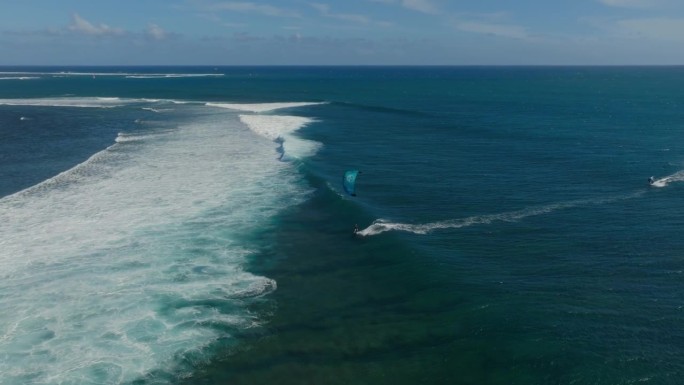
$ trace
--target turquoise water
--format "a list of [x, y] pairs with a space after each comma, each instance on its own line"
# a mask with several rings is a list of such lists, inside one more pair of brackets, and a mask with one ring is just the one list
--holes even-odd
[[[684, 373], [683, 295], [684, 243], [680, 235], [684, 155], [684, 73], [680, 67], [375, 67], [99, 68], [5, 68], [0, 81], [0, 165], [1, 261], [0, 314], [0, 383], [111, 384], [256, 384], [260, 383], [391, 384], [678, 384]], [[344, 194], [340, 180], [347, 169], [359, 169], [356, 198]], [[653, 187], [646, 183], [649, 175], [659, 180]]]

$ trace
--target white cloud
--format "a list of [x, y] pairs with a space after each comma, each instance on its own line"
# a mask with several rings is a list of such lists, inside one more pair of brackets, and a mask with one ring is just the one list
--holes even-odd
[[617, 18], [607, 18], [585, 17], [578, 20], [581, 22], [603, 32], [603, 36], [594, 33], [593, 36], [598, 39], [619, 39], [642, 40], [639, 45], [649, 44], [642, 41], [678, 42], [679, 43], [684, 42], [684, 17], [660, 17], [619, 19]]
[[456, 28], [462, 31], [467, 32], [491, 35], [502, 37], [518, 39], [526, 39], [530, 37], [527, 31], [524, 27], [516, 25], [499, 24], [471, 21], [456, 22]]
[[78, 33], [95, 36], [120, 35], [125, 34], [125, 31], [121, 29], [109, 27], [109, 26], [105, 24], [95, 25], [86, 20], [79, 15], [75, 13], [72, 16], [72, 23], [68, 27], [69, 30]]
[[431, 1], [427, 0], [402, 0], [402, 4], [405, 8], [425, 13], [430, 14], [436, 14], [439, 12], [437, 8]]
[[684, 18], [644, 18], [640, 19], [628, 19], [620, 20], [615, 23], [615, 30], [620, 34], [627, 37], [646, 38], [654, 40], [673, 41], [684, 41]]
[[429, 14], [438, 14], [439, 10], [437, 6], [430, 0], [370, 0], [370, 1], [387, 4], [394, 4], [399, 5], [407, 9], [424, 13]]
[[369, 24], [371, 21], [371, 19], [365, 15], [357, 14], [334, 13], [330, 11], [330, 6], [326, 4], [314, 3], [309, 4], [319, 11], [323, 16], [340, 20], [358, 23], [363, 24]]
[[157, 25], [152, 23], [150, 23], [146, 32], [147, 36], [153, 39], [154, 40], [162, 40], [166, 38], [168, 34], [167, 33], [167, 32]]
[[[506, 12], [495, 12], [493, 13], [463, 13], [450, 17], [450, 24], [459, 31], [520, 40], [528, 40], [533, 39], [533, 36], [526, 27], [511, 21], [511, 17]], [[539, 40], [538, 36], [535, 40]]]
[[137, 39], [141, 38], [145, 38], [152, 41], [160, 41], [179, 36], [173, 33], [169, 33], [158, 25], [153, 23], [149, 23], [146, 29], [138, 32], [125, 30], [120, 28], [114, 28], [104, 24], [96, 25], [87, 20], [76, 13], [72, 15], [72, 22], [64, 29], [57, 31], [52, 34], [61, 34], [67, 31], [87, 36], [106, 37], [124, 37]]
[[661, 0], [597, 0], [602, 4], [613, 7], [636, 8], [653, 8], [662, 5], [663, 1]]
[[214, 3], [205, 7], [207, 10], [216, 11], [229, 11], [251, 13], [256, 13], [268, 16], [285, 17], [292, 17], [296, 18], [301, 16], [298, 13], [285, 9], [267, 5], [256, 4], [252, 2], [233, 2], [230, 1], [226, 2], [220, 2]]

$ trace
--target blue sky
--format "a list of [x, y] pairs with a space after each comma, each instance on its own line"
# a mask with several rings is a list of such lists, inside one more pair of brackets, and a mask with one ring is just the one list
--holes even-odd
[[0, 65], [374, 65], [563, 65], [684, 64], [684, 0], [334, 0], [256, 0], [248, 1], [192, 0], [0, 0]]

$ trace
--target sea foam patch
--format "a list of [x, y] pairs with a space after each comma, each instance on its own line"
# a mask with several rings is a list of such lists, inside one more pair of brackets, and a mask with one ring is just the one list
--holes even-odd
[[254, 142], [254, 134], [241, 125], [236, 115], [229, 112], [202, 117], [199, 106], [183, 106], [188, 114], [198, 114], [189, 125], [157, 133], [121, 133], [117, 142], [80, 165], [31, 188], [0, 199], [0, 309], [0, 383], [122, 384], [144, 377], [163, 384], [164, 379], [186, 376], [183, 362], [205, 358], [215, 342], [230, 340], [234, 331], [259, 325], [262, 321], [244, 306], [278, 287], [275, 281], [243, 271], [242, 266], [254, 252], [254, 246], [245, 240], [251, 232], [270, 227], [270, 220], [280, 209], [303, 200], [306, 192], [294, 168], [288, 163], [274, 161], [272, 142]]

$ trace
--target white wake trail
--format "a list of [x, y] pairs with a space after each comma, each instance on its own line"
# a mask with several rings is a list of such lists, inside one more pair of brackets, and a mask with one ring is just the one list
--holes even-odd
[[423, 235], [441, 229], [454, 229], [478, 225], [483, 225], [490, 224], [494, 222], [515, 222], [528, 217], [541, 215], [564, 209], [592, 205], [597, 205], [609, 203], [616, 201], [635, 198], [645, 193], [641, 191], [632, 194], [601, 199], [592, 199], [578, 200], [554, 204], [495, 214], [485, 215], [420, 224], [396, 223], [379, 219], [366, 228], [356, 234], [363, 236], [371, 236], [380, 234], [389, 231], [403, 231]]

